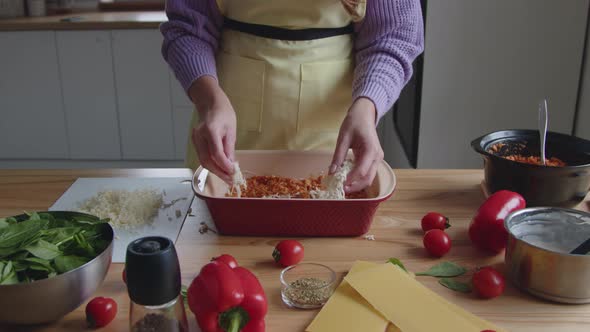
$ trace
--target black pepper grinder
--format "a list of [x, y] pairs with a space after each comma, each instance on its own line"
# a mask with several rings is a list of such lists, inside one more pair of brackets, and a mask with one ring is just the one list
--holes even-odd
[[128, 293], [131, 301], [130, 310], [130, 332], [187, 332], [188, 328], [183, 300], [181, 296], [181, 281], [180, 268], [175, 248], [171, 240], [166, 237], [143, 237], [130, 243], [127, 248], [125, 264]]

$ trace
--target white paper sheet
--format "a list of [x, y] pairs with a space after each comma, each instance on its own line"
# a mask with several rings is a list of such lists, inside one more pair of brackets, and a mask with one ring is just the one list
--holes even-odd
[[55, 202], [49, 211], [77, 211], [80, 203], [101, 191], [110, 190], [129, 190], [127, 191], [150, 189], [161, 191], [164, 203], [157, 216], [153, 218], [153, 223], [133, 230], [125, 230], [115, 229], [115, 237], [113, 255], [113, 263], [124, 263], [127, 245], [134, 240], [141, 237], [157, 235], [167, 237], [176, 242], [189, 208], [194, 198], [189, 178], [168, 177], [166, 178], [80, 178]]

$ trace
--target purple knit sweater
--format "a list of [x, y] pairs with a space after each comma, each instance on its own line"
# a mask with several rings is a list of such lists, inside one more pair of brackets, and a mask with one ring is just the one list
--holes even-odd
[[[352, 90], [353, 100], [359, 97], [367, 97], [374, 102], [380, 119], [390, 109], [399, 96], [401, 90], [412, 76], [412, 62], [423, 50], [424, 37], [420, 0], [367, 0], [367, 9], [365, 18], [360, 22], [355, 24], [355, 70]], [[162, 51], [164, 57], [186, 91], [197, 78], [206, 75], [216, 77], [215, 56], [223, 23], [223, 18], [215, 0], [167, 0], [166, 11], [169, 21], [161, 24], [161, 31], [164, 36]]]

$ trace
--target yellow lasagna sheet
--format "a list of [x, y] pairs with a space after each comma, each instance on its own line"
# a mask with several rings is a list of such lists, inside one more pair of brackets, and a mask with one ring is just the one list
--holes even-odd
[[[308, 332], [386, 332], [398, 332], [399, 330], [377, 311], [357, 292], [344, 280], [339, 286], [306, 330]], [[374, 268], [378, 264], [359, 261], [354, 264], [348, 275], [352, 275], [359, 272], [367, 269]]]
[[488, 329], [500, 332], [504, 330], [466, 311], [453, 303], [449, 302], [418, 282], [413, 277], [397, 266], [387, 263], [346, 275], [345, 280], [349, 286], [355, 290], [380, 313], [389, 321], [393, 323], [403, 332], [423, 332], [442, 331], [465, 332], [477, 332]]

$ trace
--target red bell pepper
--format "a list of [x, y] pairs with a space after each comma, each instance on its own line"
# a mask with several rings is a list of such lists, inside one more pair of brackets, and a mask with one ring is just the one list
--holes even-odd
[[[187, 296], [190, 310], [194, 313], [202, 332], [265, 332], [265, 318], [267, 310], [267, 300], [263, 289], [255, 275], [248, 270], [233, 263], [228, 265], [227, 262], [233, 260], [220, 259], [214, 260], [203, 267], [188, 289]], [[229, 254], [222, 257], [228, 258]]]
[[501, 190], [491, 195], [479, 208], [469, 227], [469, 236], [473, 244], [480, 249], [497, 254], [505, 248], [507, 243], [508, 234], [504, 226], [504, 220], [509, 213], [526, 207], [526, 203], [523, 197], [518, 193], [506, 190]]

